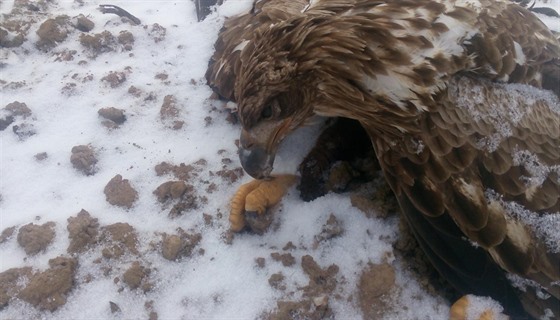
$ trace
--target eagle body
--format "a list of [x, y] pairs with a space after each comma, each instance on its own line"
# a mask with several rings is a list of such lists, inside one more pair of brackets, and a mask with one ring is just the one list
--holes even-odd
[[437, 270], [461, 292], [494, 297], [513, 316], [560, 317], [560, 94], [560, 44], [548, 28], [528, 10], [506, 0], [267, 0], [256, 2], [252, 11], [227, 21], [219, 37], [207, 74], [208, 82], [222, 97], [238, 102], [238, 113], [242, 128], [240, 140], [240, 159], [245, 170], [256, 179], [267, 178], [271, 172], [276, 150], [284, 137], [316, 115], [356, 119], [368, 134], [380, 165], [419, 244]]

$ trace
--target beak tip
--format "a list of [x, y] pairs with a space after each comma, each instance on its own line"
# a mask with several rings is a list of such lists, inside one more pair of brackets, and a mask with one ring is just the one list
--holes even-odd
[[251, 149], [239, 148], [239, 156], [241, 164], [244, 170], [252, 177], [259, 180], [268, 178], [272, 170], [272, 165], [274, 157], [267, 153], [264, 149], [260, 148], [255, 148]]

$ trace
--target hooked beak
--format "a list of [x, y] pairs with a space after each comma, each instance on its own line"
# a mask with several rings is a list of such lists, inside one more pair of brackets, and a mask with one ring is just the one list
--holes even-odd
[[[241, 164], [244, 170], [251, 176], [256, 179], [265, 179], [269, 177], [272, 170], [275, 154], [269, 154], [262, 146], [249, 144], [248, 148], [240, 146], [239, 153]], [[243, 146], [242, 139], [240, 139], [241, 144]]]
[[268, 179], [272, 171], [276, 152], [280, 143], [289, 131], [290, 121], [285, 120], [275, 124], [271, 123], [261, 124], [250, 130], [243, 129], [240, 136], [239, 155], [240, 161], [243, 168], [249, 175], [256, 179]]

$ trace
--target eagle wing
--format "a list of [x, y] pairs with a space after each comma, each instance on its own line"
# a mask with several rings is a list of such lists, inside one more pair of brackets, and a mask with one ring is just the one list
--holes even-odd
[[[298, 67], [312, 69], [320, 80], [320, 103], [313, 106], [315, 112], [329, 116], [341, 116], [359, 120], [369, 134], [380, 164], [419, 243], [437, 269], [460, 291], [493, 297], [501, 302], [511, 315], [525, 315], [525, 310], [536, 318], [550, 311], [560, 316], [560, 246], [559, 242], [560, 124], [560, 46], [547, 27], [526, 10], [503, 1], [361, 0], [352, 1], [330, 0], [302, 1], [271, 0], [257, 2], [251, 13], [228, 20], [216, 44], [216, 53], [211, 60], [207, 75], [208, 82], [224, 98], [234, 100], [245, 98], [246, 112], [251, 112], [252, 96], [244, 97], [234, 88], [256, 86], [253, 73], [241, 74], [245, 59], [252, 59], [248, 64], [261, 61], [254, 56], [266, 54], [268, 50], [290, 50], [294, 48], [254, 48], [255, 35], [264, 34], [275, 25], [281, 25], [283, 40], [274, 43], [297, 42], [297, 57], [305, 61]], [[446, 47], [451, 54], [445, 57], [434, 48]], [[409, 17], [409, 8], [420, 8], [417, 16]], [[299, 39], [298, 31], [311, 40], [304, 44]], [[390, 104], [381, 112], [374, 111], [385, 102]], [[301, 27], [295, 30], [286, 20]], [[255, 92], [266, 92], [260, 86]], [[401, 118], [409, 121], [396, 124]], [[468, 7], [475, 2], [479, 7]]]
[[[556, 315], [560, 315], [560, 191], [560, 103], [557, 96], [550, 92], [523, 85], [500, 84], [474, 77], [457, 75], [449, 81], [447, 89], [436, 97], [439, 105], [421, 118], [421, 135], [404, 142], [410, 152], [397, 152], [383, 142], [377, 141], [376, 152], [388, 180], [396, 194], [404, 214], [424, 251], [444, 277], [463, 292], [498, 297], [511, 314], [524, 314], [515, 296], [519, 295], [525, 310], [536, 317], [542, 316], [543, 310], [549, 309]], [[509, 283], [514, 283], [522, 293], [512, 291]]]

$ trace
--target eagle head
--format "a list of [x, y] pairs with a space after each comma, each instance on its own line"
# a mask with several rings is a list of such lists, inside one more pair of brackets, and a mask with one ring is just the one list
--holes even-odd
[[[268, 35], [246, 44], [242, 50], [241, 57], [242, 63], [235, 89], [235, 95], [238, 102], [238, 113], [242, 129], [240, 137], [239, 152], [240, 160], [244, 169], [248, 174], [257, 179], [264, 179], [268, 178], [272, 170], [276, 152], [283, 139], [293, 131], [304, 124], [313, 114], [313, 86], [308, 81], [306, 74], [290, 56], [290, 50], [282, 47], [282, 38], [272, 37]], [[275, 43], [266, 40], [278, 39]]]

